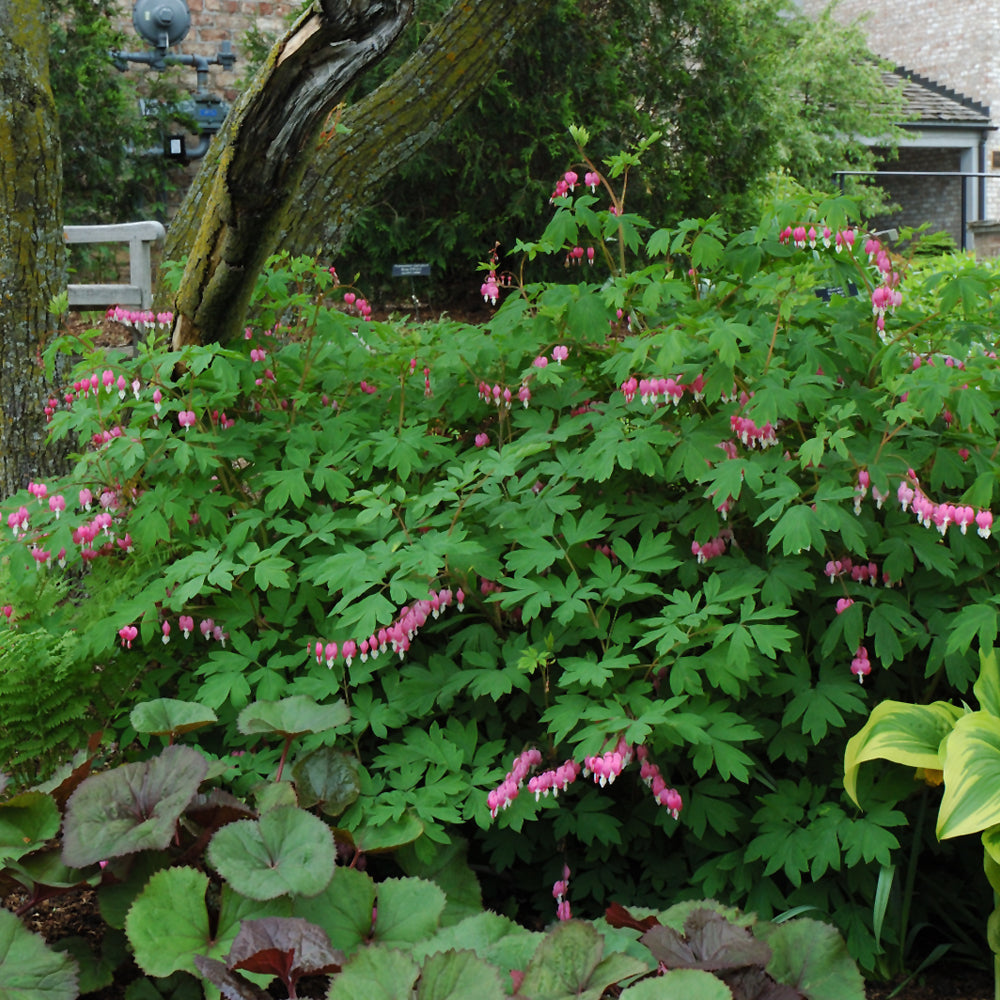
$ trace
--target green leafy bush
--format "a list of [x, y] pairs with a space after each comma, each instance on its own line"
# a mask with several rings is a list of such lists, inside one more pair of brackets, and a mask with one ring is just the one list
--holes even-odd
[[[198, 735], [202, 747], [219, 756], [240, 750], [238, 791], [275, 772], [283, 753], [239, 720], [247, 703], [296, 696], [350, 705], [347, 748], [358, 763], [359, 796], [337, 819], [362, 850], [413, 838], [424, 862], [461, 832], [475, 860], [500, 878], [485, 887], [492, 898], [538, 913], [548, 892], [538, 887], [570, 861], [582, 910], [616, 897], [651, 906], [680, 894], [718, 897], [769, 917], [787, 906], [813, 906], [835, 919], [862, 963], [875, 962], [871, 910], [879, 874], [907, 838], [906, 787], [862, 815], [843, 797], [839, 767], [847, 734], [877, 700], [933, 687], [965, 692], [977, 672], [974, 645], [996, 638], [996, 546], [990, 535], [1000, 377], [995, 360], [994, 273], [964, 259], [924, 272], [865, 239], [844, 199], [778, 204], [756, 230], [729, 235], [713, 218], [658, 230], [626, 207], [619, 186], [638, 158], [629, 154], [567, 174], [542, 239], [519, 247], [528, 274], [539, 255], [557, 254], [575, 281], [506, 288], [503, 273], [486, 274], [485, 294], [508, 298], [485, 328], [449, 322], [405, 327], [364, 321], [368, 305], [323, 265], [275, 256], [263, 277], [246, 343], [168, 351], [153, 330], [134, 361], [87, 353], [66, 399], [52, 401], [52, 431], [80, 441], [80, 460], [66, 479], [33, 486], [5, 507], [3, 559], [16, 585], [6, 629], [75, 636], [65, 683], [100, 668], [138, 677], [125, 701], [170, 695], [214, 710], [221, 724]], [[125, 747], [137, 738], [123, 711], [105, 718], [95, 705], [93, 722], [110, 725]], [[518, 792], [534, 761], [539, 802]], [[301, 734], [305, 751], [325, 745], [323, 733]], [[54, 580], [66, 590], [58, 603], [42, 602]], [[18, 734], [4, 733], [4, 756], [16, 751]]]

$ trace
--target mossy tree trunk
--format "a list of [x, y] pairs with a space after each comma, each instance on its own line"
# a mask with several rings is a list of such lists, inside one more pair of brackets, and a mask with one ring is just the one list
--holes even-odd
[[449, 119], [474, 98], [499, 69], [517, 42], [553, 4], [555, 0], [480, 0], [474, 3], [457, 1], [401, 69], [368, 96], [345, 110], [341, 120], [349, 131], [334, 135], [320, 146], [307, 169], [280, 234], [280, 245], [294, 253], [337, 252], [361, 210], [372, 204], [400, 165], [438, 135]]
[[[168, 260], [189, 259], [173, 309], [179, 314], [174, 333], [175, 345], [200, 338], [225, 341], [242, 333], [244, 312], [260, 265], [278, 246], [299, 253], [333, 252], [339, 247], [361, 209], [371, 203], [396, 169], [436, 135], [453, 114], [470, 101], [501, 64], [515, 42], [555, 0], [458, 0], [401, 69], [370, 95], [345, 110], [339, 121], [350, 131], [336, 132], [324, 118], [337, 104], [355, 73], [326, 71], [331, 78], [307, 125], [297, 128], [294, 143], [271, 147], [273, 126], [284, 124], [282, 102], [292, 100], [289, 88], [278, 83], [278, 72], [289, 52], [310, 29], [312, 14], [299, 22], [273, 52], [248, 93], [243, 96], [214, 144], [170, 229], [164, 255]], [[291, 104], [283, 111], [302, 117]]]
[[238, 335], [257, 273], [273, 247], [282, 217], [298, 186], [326, 117], [342, 98], [347, 87], [363, 70], [383, 56], [412, 14], [412, 0], [320, 0], [300, 18], [272, 50], [264, 66], [233, 107], [182, 206], [173, 230], [184, 234], [183, 244], [173, 237], [165, 252], [168, 259], [189, 255], [175, 303], [174, 345], [215, 339], [224, 342]]
[[40, 358], [47, 330], [51, 330], [50, 300], [64, 288], [65, 255], [61, 219], [61, 170], [57, 119], [48, 76], [47, 5], [41, 0], [0, 0], [0, 498], [25, 488], [31, 479], [42, 479], [60, 466], [60, 451], [47, 447], [44, 408], [54, 389], [46, 380]]

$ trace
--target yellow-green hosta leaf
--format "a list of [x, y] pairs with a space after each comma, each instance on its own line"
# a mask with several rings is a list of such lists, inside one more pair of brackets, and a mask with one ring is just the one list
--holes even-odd
[[866, 761], [882, 759], [905, 765], [932, 770], [941, 769], [939, 750], [942, 740], [949, 734], [963, 710], [944, 702], [936, 702], [930, 705], [916, 705], [886, 700], [875, 707], [864, 727], [848, 742], [845, 754], [844, 788], [853, 801], [857, 804], [857, 778], [859, 766]]
[[984, 831], [982, 835], [982, 841], [984, 849], [984, 868], [987, 878], [995, 892], [1000, 893], [1000, 825], [996, 825]]
[[985, 712], [964, 714], [957, 722], [942, 748], [944, 779], [944, 793], [938, 815], [937, 837], [943, 839], [982, 831], [1000, 823], [1000, 797], [996, 794], [1000, 783], [1000, 719]]
[[974, 685], [973, 689], [981, 710], [1000, 719], [1000, 659], [995, 648], [980, 651], [981, 667], [979, 677]]

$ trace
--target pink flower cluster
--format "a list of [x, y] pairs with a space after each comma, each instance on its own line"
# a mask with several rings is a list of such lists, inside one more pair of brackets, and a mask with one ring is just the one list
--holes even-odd
[[[509, 388], [494, 384], [491, 388], [485, 381], [481, 381], [478, 386], [478, 396], [485, 402], [496, 406], [500, 409], [509, 410], [515, 397]], [[527, 382], [522, 382], [516, 397], [526, 409], [532, 396]]]
[[904, 512], [911, 508], [919, 523], [928, 528], [934, 525], [943, 537], [950, 524], [957, 524], [963, 536], [972, 524], [976, 525], [978, 535], [986, 540], [990, 537], [993, 523], [993, 514], [987, 509], [976, 510], [971, 506], [934, 503], [922, 490], [913, 470], [909, 470], [907, 480], [902, 481], [897, 491], [897, 497]]
[[463, 611], [465, 595], [461, 588], [453, 594], [450, 588], [431, 593], [429, 597], [402, 608], [393, 622], [359, 642], [353, 639], [346, 640], [339, 645], [334, 641], [317, 641], [308, 647], [309, 655], [314, 656], [317, 663], [332, 668], [339, 655], [349, 668], [355, 656], [365, 663], [370, 656], [373, 660], [387, 650], [397, 653], [401, 660], [409, 649], [413, 640], [429, 618], [437, 619], [442, 612], [454, 602], [459, 611]]
[[[580, 766], [572, 760], [565, 761], [560, 767], [543, 773], [529, 779], [529, 775], [542, 762], [541, 752], [531, 747], [517, 756], [501, 784], [487, 794], [487, 803], [492, 819], [517, 798], [524, 783], [528, 779], [528, 790], [534, 793], [537, 801], [551, 790], [555, 798], [559, 790], [565, 790], [581, 772]], [[652, 790], [657, 802], [665, 807], [676, 820], [683, 803], [680, 794], [674, 789], [668, 788], [663, 780], [658, 767], [648, 759], [648, 751], [643, 745], [632, 747], [620, 736], [614, 750], [586, 758], [583, 770], [584, 776], [593, 775], [595, 782], [603, 788], [614, 781], [635, 755], [642, 763], [639, 776]]]
[[168, 311], [155, 313], [151, 311], [142, 311], [128, 310], [120, 306], [115, 306], [108, 309], [106, 313], [106, 318], [116, 322], [131, 326], [141, 331], [157, 326], [166, 329], [173, 325], [173, 314]]
[[346, 292], [343, 296], [343, 300], [349, 311], [353, 312], [362, 318], [366, 322], [371, 321], [372, 315], [372, 308], [366, 299], [358, 297], [355, 292]]
[[500, 811], [507, 808], [518, 796], [521, 788], [531, 771], [541, 763], [542, 755], [536, 748], [529, 748], [521, 753], [514, 761], [511, 768], [499, 786], [488, 793], [487, 804], [490, 810], [491, 818], [495, 818]]
[[871, 664], [867, 650], [864, 646], [859, 646], [851, 663], [851, 672], [858, 677], [859, 683], [863, 683], [863, 678], [871, 672]]
[[509, 275], [498, 275], [497, 268], [499, 261], [498, 249], [501, 244], [495, 243], [489, 254], [489, 268], [486, 280], [481, 284], [480, 292], [484, 300], [495, 306], [498, 300], [499, 292], [502, 287], [509, 287], [512, 282]]
[[[100, 495], [99, 502], [102, 509], [93, 519], [74, 528], [71, 535], [73, 542], [81, 548], [80, 555], [85, 563], [102, 556], [109, 556], [117, 551], [132, 553], [132, 540], [128, 534], [116, 538], [115, 529], [115, 520], [111, 512], [120, 508], [120, 500], [117, 492], [106, 488]], [[52, 553], [42, 546], [49, 533], [37, 530], [29, 539], [30, 513], [27, 507], [22, 506], [8, 515], [7, 523], [15, 539], [20, 535], [24, 535], [37, 568], [50, 564]], [[57, 519], [66, 508], [66, 499], [61, 495], [48, 496], [48, 489], [43, 483], [29, 483], [29, 491], [42, 506], [46, 501], [50, 513]], [[80, 507], [89, 512], [95, 501], [91, 490], [84, 488], [79, 493]], [[67, 558], [66, 548], [61, 548], [55, 558], [60, 567], [65, 567]], [[104, 540], [99, 547], [95, 547], [94, 542], [102, 535]]]
[[854, 511], [856, 515], [860, 514], [862, 503], [867, 495], [870, 485], [871, 487], [872, 496], [875, 501], [877, 509], [881, 509], [885, 501], [889, 497], [889, 493], [883, 493], [877, 487], [871, 486], [870, 479], [870, 475], [866, 469], [860, 469], [858, 475], [858, 482], [855, 488], [854, 505]]
[[[217, 641], [224, 647], [228, 634], [209, 617], [200, 621], [199, 630], [206, 641]], [[131, 648], [133, 641], [137, 638], [138, 632], [135, 626], [130, 625], [119, 629], [118, 633], [123, 648]], [[180, 615], [177, 623], [185, 639], [189, 638], [195, 630], [194, 617], [187, 615]], [[172, 630], [169, 620], [164, 620], [161, 625], [162, 643], [169, 643]]]
[[849, 251], [853, 248], [856, 238], [856, 232], [852, 229], [840, 230], [835, 233], [825, 224], [821, 224], [820, 231], [813, 225], [806, 226], [801, 224], [794, 227], [788, 226], [779, 233], [779, 241], [783, 244], [791, 243], [799, 249], [803, 249], [807, 246], [814, 249], [821, 243], [825, 249], [833, 245], [836, 251], [840, 252], [845, 249]]
[[595, 249], [592, 245], [586, 248], [576, 245], [568, 250], [565, 262], [566, 266], [580, 265], [585, 255], [589, 265], [593, 265], [595, 258]]
[[560, 791], [564, 791], [574, 782], [581, 772], [580, 764], [571, 759], [567, 759], [563, 764], [556, 768], [545, 771], [531, 777], [528, 782], [528, 790], [535, 795], [536, 803], [542, 797], [546, 797], [551, 790], [554, 799]]
[[[223, 631], [221, 627], [216, 624], [212, 618], [205, 618], [199, 624], [199, 629], [204, 639], [217, 641], [224, 646], [228, 634]], [[179, 615], [177, 624], [183, 635], [183, 639], [188, 639], [194, 631], [194, 620], [192, 616], [186, 615]], [[169, 621], [164, 621], [161, 626], [162, 640], [165, 644], [170, 641], [171, 629]]]
[[692, 554], [696, 556], [698, 564], [702, 564], [725, 553], [727, 544], [733, 544], [734, 539], [733, 532], [729, 529], [723, 529], [719, 535], [703, 544], [693, 541], [691, 547]]
[[778, 444], [778, 440], [775, 426], [768, 422], [760, 428], [752, 418], [735, 414], [730, 417], [731, 428], [738, 439], [747, 447], [764, 449]]
[[564, 865], [561, 880], [557, 880], [553, 885], [552, 889], [552, 893], [557, 903], [557, 920], [564, 921], [571, 919], [571, 909], [569, 901], [565, 898], [568, 894], [569, 879], [571, 873], [568, 865]]
[[893, 312], [903, 299], [898, 289], [900, 277], [894, 269], [888, 253], [877, 238], [871, 237], [866, 242], [864, 248], [870, 262], [874, 264], [881, 283], [874, 288], [871, 294], [872, 306], [872, 313], [876, 318], [876, 324], [879, 331], [884, 330], [885, 316], [886, 312]]
[[679, 817], [679, 813], [683, 807], [683, 799], [678, 791], [667, 786], [657, 765], [648, 759], [648, 751], [644, 745], [638, 745], [636, 749], [636, 755], [640, 761], [640, 778], [650, 789], [657, 803], [665, 808], [676, 821]]
[[592, 775], [595, 782], [602, 788], [611, 783], [620, 775], [622, 771], [632, 761], [632, 748], [625, 742], [624, 737], [619, 737], [615, 750], [592, 756], [586, 757], [584, 761], [584, 776]]
[[700, 401], [704, 395], [704, 377], [700, 372], [690, 384], [686, 384], [676, 378], [638, 379], [633, 375], [621, 384], [621, 390], [627, 403], [631, 403], [638, 392], [641, 404], [671, 403], [675, 406], [679, 404], [687, 390], [691, 392], [695, 401]]
[[828, 561], [824, 569], [824, 573], [832, 583], [837, 579], [848, 575], [852, 581], [862, 583], [868, 582], [873, 587], [880, 581], [887, 587], [892, 587], [892, 582], [888, 574], [883, 573], [880, 578], [879, 568], [873, 561], [866, 564], [854, 564], [850, 557], [845, 556], [839, 559]]

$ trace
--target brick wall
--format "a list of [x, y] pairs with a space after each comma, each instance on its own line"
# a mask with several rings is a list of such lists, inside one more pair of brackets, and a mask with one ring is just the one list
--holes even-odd
[[[212, 58], [217, 52], [222, 41], [229, 40], [236, 52], [238, 58], [233, 72], [223, 72], [219, 66], [211, 66], [209, 88], [230, 100], [236, 95], [235, 82], [244, 71], [241, 48], [245, 34], [253, 26], [270, 36], [280, 36], [287, 27], [287, 16], [302, 5], [291, 0], [186, 0], [191, 16], [191, 28], [181, 43], [170, 50], [171, 54], [182, 55], [192, 54]], [[126, 45], [130, 51], [141, 51], [146, 48], [144, 41], [135, 31], [132, 24], [132, 6], [130, 0], [122, 0], [122, 13], [117, 23], [126, 36]], [[194, 69], [180, 71], [183, 85], [193, 90], [195, 85]], [[128, 72], [133, 74], [149, 71], [132, 65]]]
[[[869, 47], [880, 56], [988, 106], [995, 124], [1000, 123], [1000, 8], [996, 0], [841, 0], [834, 8], [834, 16], [843, 23], [853, 23], [863, 18], [860, 25], [868, 40]], [[986, 183], [986, 217], [1000, 218], [1000, 171], [996, 171], [997, 179]], [[815, 15], [828, 6], [828, 0], [798, 0], [799, 6], [805, 14]], [[990, 170], [990, 152], [1000, 149], [1000, 133], [992, 132], [987, 142], [987, 170]]]
[[[924, 223], [930, 223], [930, 232], [945, 230], [951, 234], [957, 245], [961, 245], [961, 184], [966, 183], [957, 178], [923, 178], [889, 177], [880, 184], [892, 202], [898, 204], [899, 210], [874, 220], [872, 224], [875, 229], [900, 228], [904, 226], [918, 227]], [[904, 171], [959, 171], [961, 167], [960, 151], [916, 148], [900, 150], [899, 158], [890, 164], [890, 169]]]

